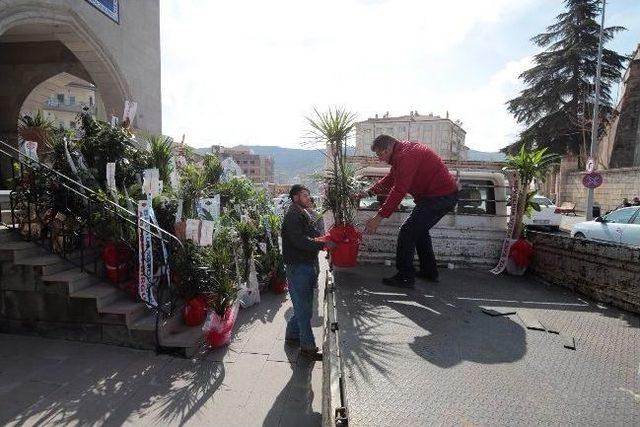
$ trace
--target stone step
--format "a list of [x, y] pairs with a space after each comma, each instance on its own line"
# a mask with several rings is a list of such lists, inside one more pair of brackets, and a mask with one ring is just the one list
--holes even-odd
[[81, 272], [79, 268], [75, 268], [50, 275], [42, 276], [41, 280], [46, 283], [66, 284], [68, 287], [68, 293], [72, 294], [82, 289], [99, 282], [98, 278], [91, 274], [86, 272]]
[[116, 301], [121, 297], [122, 293], [120, 290], [113, 286], [103, 282], [101, 282], [86, 287], [70, 294], [69, 296], [73, 298], [94, 299], [98, 311], [100, 314], [101, 309], [111, 304]]
[[180, 348], [185, 348], [185, 356], [190, 357], [204, 344], [204, 336], [202, 330], [202, 326], [190, 327], [183, 324], [181, 326], [175, 329], [170, 333], [163, 333], [160, 337], [160, 344], [165, 347]]
[[0, 246], [0, 259], [15, 261], [27, 257], [48, 254], [45, 250], [35, 243], [26, 241], [18, 240], [20, 241], [15, 241], [3, 242]]
[[105, 306], [97, 308], [99, 313], [109, 314], [124, 315], [126, 323], [129, 328], [137, 321], [149, 313], [149, 311], [143, 303], [131, 301], [131, 299], [123, 295], [119, 295], [118, 299]]
[[4, 226], [0, 226], [0, 242], [12, 242], [21, 240], [21, 238], [18, 233]]
[[155, 326], [156, 318], [155, 313], [150, 313], [145, 315], [133, 322], [129, 329], [133, 330], [150, 331], [155, 330]]

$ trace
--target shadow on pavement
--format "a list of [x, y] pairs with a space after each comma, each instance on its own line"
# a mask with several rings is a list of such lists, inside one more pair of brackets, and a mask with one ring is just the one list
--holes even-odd
[[441, 282], [437, 284], [427, 283], [418, 280], [414, 289], [392, 288], [381, 284], [381, 278], [393, 274], [392, 269], [369, 265], [335, 272], [343, 354], [346, 360], [347, 371], [367, 381], [374, 370], [393, 383], [390, 373], [391, 364], [402, 363], [408, 347], [418, 356], [441, 368], [450, 368], [467, 361], [483, 364], [496, 364], [513, 362], [523, 358], [527, 351], [526, 330], [515, 316], [491, 317], [481, 312], [483, 308], [517, 307], [518, 312], [533, 309], [564, 311], [592, 311], [626, 321], [629, 327], [639, 327], [638, 317], [613, 309], [599, 310], [595, 304], [589, 304], [571, 291], [560, 287], [546, 285], [529, 277], [495, 276], [488, 272], [477, 270], [444, 270], [441, 275]]

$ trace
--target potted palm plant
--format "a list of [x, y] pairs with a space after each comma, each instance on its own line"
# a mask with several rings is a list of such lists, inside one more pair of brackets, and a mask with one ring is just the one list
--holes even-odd
[[323, 209], [332, 211], [334, 222], [329, 232], [329, 238], [336, 243], [336, 247], [331, 252], [331, 258], [333, 265], [341, 267], [351, 267], [356, 265], [361, 234], [355, 227], [355, 221], [357, 206], [357, 201], [351, 196], [360, 190], [361, 186], [356, 177], [356, 170], [347, 160], [347, 142], [351, 138], [355, 125], [355, 115], [341, 108], [335, 108], [323, 113], [315, 110], [315, 118], [306, 118], [311, 126], [310, 137], [312, 141], [324, 143], [326, 147], [327, 165], [327, 172], [321, 177], [325, 190]]
[[515, 155], [508, 155], [506, 161], [507, 165], [502, 169], [514, 173], [516, 181], [514, 188], [518, 197], [514, 197], [514, 202], [511, 207], [513, 211], [514, 221], [513, 233], [510, 237], [511, 243], [507, 265], [507, 271], [511, 274], [521, 275], [526, 271], [533, 253], [533, 246], [525, 237], [523, 219], [525, 215], [530, 216], [532, 210], [540, 211], [540, 206], [531, 199], [537, 192], [530, 189], [534, 179], [543, 182], [550, 168], [561, 159], [559, 155], [547, 152], [547, 148], [529, 150], [523, 145]]

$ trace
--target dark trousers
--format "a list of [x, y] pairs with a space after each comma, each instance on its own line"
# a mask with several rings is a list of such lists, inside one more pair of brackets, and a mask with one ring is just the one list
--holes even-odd
[[437, 266], [429, 230], [443, 217], [454, 208], [458, 200], [458, 192], [444, 196], [426, 197], [416, 201], [416, 206], [400, 228], [397, 244], [396, 261], [396, 267], [400, 275], [404, 277], [413, 277], [415, 273], [413, 265], [414, 255], [417, 249], [421, 272], [434, 278], [438, 276]]

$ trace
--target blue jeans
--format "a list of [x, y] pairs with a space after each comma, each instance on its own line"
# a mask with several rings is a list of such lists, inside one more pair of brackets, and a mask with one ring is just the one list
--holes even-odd
[[288, 281], [288, 289], [292, 301], [294, 313], [293, 317], [288, 321], [285, 334], [286, 338], [291, 339], [299, 338], [301, 346], [310, 347], [315, 346], [315, 341], [311, 326], [311, 320], [313, 312], [314, 283], [317, 279], [315, 265], [312, 263], [299, 263], [286, 265], [286, 273]]

